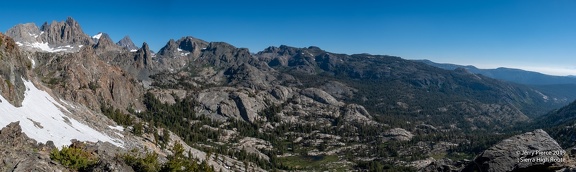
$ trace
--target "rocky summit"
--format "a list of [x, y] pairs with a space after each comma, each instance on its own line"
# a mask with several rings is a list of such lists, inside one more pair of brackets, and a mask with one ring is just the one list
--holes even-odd
[[[3, 171], [290, 171], [523, 171], [573, 169], [572, 140], [573, 117], [571, 107], [561, 108], [567, 101], [548, 101], [562, 98], [530, 86], [495, 79], [461, 69], [447, 70], [394, 56], [362, 54], [342, 54], [325, 51], [319, 47], [271, 46], [257, 53], [223, 42], [211, 42], [189, 36], [169, 40], [156, 54], [145, 41], [138, 49], [128, 36], [116, 43], [104, 31], [91, 38], [82, 31], [79, 22], [69, 18], [61, 22], [44, 23], [39, 29], [35, 24], [19, 24], [0, 36], [0, 116], [7, 125], [0, 133], [1, 158], [0, 167]], [[71, 157], [81, 157], [83, 164], [70, 165]], [[57, 140], [38, 144], [38, 140]], [[61, 140], [69, 136], [74, 140]]]
[[136, 51], [138, 48], [132, 41], [130, 37], [129, 36], [125, 36], [125, 37], [120, 40], [120, 41], [115, 44], [122, 47], [123, 47], [128, 50], [132, 51]]

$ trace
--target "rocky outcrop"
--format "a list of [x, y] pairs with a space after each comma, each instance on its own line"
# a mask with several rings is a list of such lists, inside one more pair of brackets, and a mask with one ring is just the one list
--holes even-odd
[[200, 110], [199, 108], [200, 113], [210, 115], [216, 114], [225, 117], [234, 118], [247, 121], [248, 122], [254, 122], [259, 119], [257, 113], [266, 107], [266, 102], [264, 102], [262, 97], [256, 97], [248, 90], [240, 90], [230, 87], [221, 87], [208, 90], [202, 92], [197, 95], [196, 99], [201, 105]]
[[129, 36], [128, 35], [124, 37], [118, 42], [115, 44], [117, 45], [131, 51], [137, 51], [139, 49], [133, 42]]
[[385, 133], [384, 131], [384, 135], [388, 140], [407, 141], [411, 140], [414, 135], [410, 132], [404, 129], [400, 128], [394, 128], [389, 130], [388, 129]]
[[317, 88], [308, 88], [301, 91], [301, 94], [311, 98], [319, 102], [331, 105], [341, 105], [344, 103], [339, 102], [333, 97], [329, 94], [322, 90]]
[[0, 163], [0, 171], [16, 171], [20, 172], [29, 171], [68, 171], [63, 166], [56, 164], [50, 160], [49, 154], [50, 150], [55, 149], [54, 145], [49, 143], [45, 144], [37, 144], [35, 140], [28, 138], [23, 132], [18, 122], [13, 122], [6, 126], [0, 130], [0, 139], [2, 144], [0, 144]]
[[336, 81], [330, 81], [318, 87], [331, 95], [335, 98], [342, 100], [348, 99], [352, 97], [358, 90], [350, 87], [340, 82]]
[[437, 159], [431, 158], [427, 158], [429, 159], [423, 160], [418, 161], [415, 163], [410, 164], [420, 170], [417, 171], [424, 172], [436, 172], [440, 171], [445, 172], [458, 172], [462, 170], [470, 161], [468, 160], [463, 160], [455, 162], [449, 159], [445, 158], [436, 160]]
[[560, 169], [566, 160], [565, 151], [559, 146], [557, 142], [553, 139], [543, 130], [538, 129], [533, 131], [511, 137], [502, 141], [494, 146], [493, 146], [475, 158], [463, 171], [485, 171], [494, 172], [517, 171], [554, 171], [554, 169]]
[[244, 63], [239, 65], [235, 65], [227, 69], [224, 73], [225, 76], [227, 76], [227, 85], [234, 86], [240, 86], [258, 90], [265, 90], [271, 87], [275, 80], [276, 80], [272, 73], [266, 72], [259, 69], [247, 63]]

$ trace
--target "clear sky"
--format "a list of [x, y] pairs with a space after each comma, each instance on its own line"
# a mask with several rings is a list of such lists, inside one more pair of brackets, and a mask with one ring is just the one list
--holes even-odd
[[209, 41], [223, 41], [239, 47], [249, 48], [251, 52], [258, 52], [269, 46], [287, 45], [297, 47], [317, 46], [331, 52], [352, 54], [358, 53], [382, 54], [399, 56], [408, 59], [428, 59], [438, 62], [472, 65], [483, 68], [512, 67], [559, 75], [576, 75], [576, 0], [403, 0], [377, 1], [357, 0], [307, 1], [301, 0], [283, 1], [279, 0], [257, 1], [214, 1], [154, 0], [134, 1], [110, 0], [96, 1], [42, 1], [28, 0], [2, 2], [0, 31], [4, 32], [18, 23], [34, 22], [39, 26], [46, 21], [64, 21], [68, 15], [76, 19], [87, 34], [94, 35], [100, 32], [108, 33], [115, 42], [128, 34], [139, 47], [144, 42], [148, 43], [154, 51], [158, 51], [170, 39], [178, 39], [184, 36], [192, 36]]

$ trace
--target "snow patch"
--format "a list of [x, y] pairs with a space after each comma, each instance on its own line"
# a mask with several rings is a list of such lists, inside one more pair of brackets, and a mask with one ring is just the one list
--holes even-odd
[[130, 52], [136, 52], [137, 50], [138, 49], [134, 49], [130, 50]]
[[25, 96], [21, 107], [16, 107], [9, 103], [4, 97], [0, 95], [0, 127], [3, 127], [12, 122], [20, 121], [20, 125], [24, 133], [29, 137], [43, 143], [52, 140], [57, 147], [71, 144], [71, 139], [76, 139], [82, 141], [88, 141], [95, 142], [100, 141], [109, 142], [117, 146], [123, 146], [123, 141], [112, 138], [86, 125], [66, 116], [62, 111], [69, 111], [46, 92], [38, 89], [34, 85], [31, 81], [23, 80], [26, 87]]
[[35, 68], [35, 63], [34, 59], [33, 59], [29, 56], [27, 56], [29, 60], [30, 60], [32, 64], [32, 68]]
[[[70, 51], [74, 49], [75, 48], [71, 45], [60, 46], [55, 48], [50, 47], [48, 43], [40, 42], [35, 42], [31, 43], [27, 42], [23, 43], [19, 42], [16, 42], [17, 45], [21, 47], [26, 46], [24, 47], [29, 47], [43, 51], [48, 52], [55, 52]], [[80, 45], [81, 48], [84, 45]]]
[[545, 101], [549, 100], [549, 97], [546, 95], [536, 90], [533, 90], [537, 93], [540, 94]]
[[64, 51], [64, 49], [57, 48], [55, 49], [51, 48], [48, 44], [49, 43], [32, 42], [34, 43], [26, 43], [23, 45], [39, 49], [43, 51], [50, 52], [57, 52]]
[[29, 33], [29, 36], [31, 36], [35, 38], [36, 38], [40, 35]]
[[124, 138], [124, 135], [117, 132], [115, 132], [115, 134], [122, 138]]
[[94, 35], [92, 38], [96, 39], [100, 39], [102, 35], [102, 33], [97, 33], [99, 34]]
[[179, 48], [177, 48], [178, 53], [179, 52], [182, 52], [183, 50]]
[[114, 129], [120, 131], [124, 131], [124, 127], [122, 126], [108, 126], [109, 128]]

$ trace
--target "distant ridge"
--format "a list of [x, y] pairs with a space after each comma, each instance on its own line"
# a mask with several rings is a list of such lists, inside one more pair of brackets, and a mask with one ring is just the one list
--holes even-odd
[[474, 66], [470, 65], [461, 65], [445, 63], [438, 63], [428, 60], [414, 60], [416, 61], [440, 68], [448, 70], [454, 70], [458, 68], [463, 68], [467, 70], [472, 73], [479, 74], [489, 77], [493, 78], [521, 84], [532, 85], [545, 85], [568, 84], [576, 84], [576, 76], [556, 76], [544, 74], [537, 72], [523, 70], [519, 69], [509, 68], [502, 67], [494, 69], [480, 69]]

